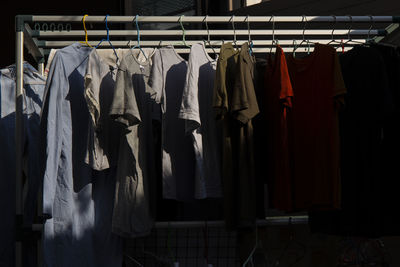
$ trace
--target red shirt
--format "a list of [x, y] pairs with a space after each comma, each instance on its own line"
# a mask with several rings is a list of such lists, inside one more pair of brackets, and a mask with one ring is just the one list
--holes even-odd
[[287, 116], [292, 106], [293, 91], [287, 67], [285, 55], [281, 47], [277, 45], [274, 59], [270, 54], [268, 60], [268, 64], [265, 75], [265, 84], [266, 88], [265, 93], [265, 113], [267, 132], [266, 136], [267, 140], [266, 144], [267, 156], [267, 181], [270, 189], [269, 197], [273, 207], [284, 210], [291, 210], [292, 202], [292, 195], [291, 170], [289, 157], [288, 130], [288, 125]]
[[292, 129], [289, 133], [289, 144], [292, 157], [290, 160], [293, 165], [292, 188], [293, 210], [316, 209], [333, 209], [340, 208], [340, 182], [339, 139], [337, 105], [346, 91], [337, 55], [335, 49], [327, 45], [316, 44], [314, 51], [309, 56], [299, 59], [288, 56], [287, 61], [289, 73], [293, 90], [293, 101], [289, 119]]

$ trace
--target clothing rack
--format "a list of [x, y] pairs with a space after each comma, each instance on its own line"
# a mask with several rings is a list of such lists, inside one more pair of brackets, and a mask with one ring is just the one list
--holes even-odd
[[[22, 214], [23, 208], [22, 191], [23, 111], [23, 72], [24, 46], [37, 62], [39, 72], [43, 75], [45, 58], [49, 53], [51, 48], [60, 48], [88, 38], [90, 45], [96, 46], [101, 39], [108, 35], [112, 38], [113, 48], [123, 48], [139, 44], [143, 47], [150, 47], [166, 45], [174, 45], [178, 53], [187, 53], [191, 50], [188, 46], [203, 40], [208, 53], [219, 52], [219, 46], [224, 42], [232, 42], [238, 46], [245, 42], [252, 41], [254, 53], [268, 53], [278, 42], [285, 52], [291, 52], [295, 47], [297, 52], [313, 51], [312, 43], [331, 44], [344, 51], [350, 50], [354, 45], [361, 44], [371, 40], [379, 41], [387, 36], [399, 27], [400, 16], [225, 16], [51, 16], [17, 15], [15, 20], [16, 40], [16, 90], [15, 94], [16, 112], [16, 213], [17, 231], [16, 254], [16, 266], [21, 266], [21, 252]], [[273, 224], [284, 224], [297, 222], [291, 217], [264, 220]], [[91, 25], [96, 25], [96, 29], [83, 30], [82, 22]], [[118, 29], [105, 30], [104, 25], [106, 21], [112, 26], [119, 25]], [[109, 43], [103, 42], [100, 48], [106, 48], [111, 47]], [[177, 226], [190, 224], [190, 222], [177, 222]], [[141, 30], [134, 25], [140, 26], [151, 26]], [[32, 229], [39, 230], [42, 225], [35, 225]], [[299, 221], [306, 222], [306, 218], [300, 218]], [[139, 36], [144, 36], [146, 40], [140, 40]], [[192, 222], [196, 225], [203, 222]], [[165, 223], [158, 223], [159, 227]]]

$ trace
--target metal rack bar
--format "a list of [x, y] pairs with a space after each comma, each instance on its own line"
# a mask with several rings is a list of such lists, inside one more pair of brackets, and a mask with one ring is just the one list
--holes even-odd
[[[141, 41], [140, 43], [142, 47], [153, 47], [158, 46], [173, 45], [176, 47], [184, 46], [181, 40], [160, 40], [156, 41]], [[38, 47], [43, 48], [61, 48], [72, 44], [78, 41], [38, 41]], [[343, 39], [339, 40], [333, 40], [339, 43], [342, 41], [344, 46], [350, 46], [352, 47], [357, 44], [366, 42], [365, 39]], [[113, 47], [124, 48], [128, 48], [130, 44], [133, 47], [137, 41], [135, 40], [131, 40], [129, 41], [112, 41]], [[300, 39], [294, 39], [292, 40], [279, 40], [279, 44], [282, 46], [293, 46], [295, 40], [298, 46], [303, 41]], [[254, 46], [273, 46], [272, 40], [252, 40]], [[310, 37], [309, 41], [316, 43], [325, 44], [332, 42], [332, 39], [311, 39]], [[211, 46], [219, 46], [227, 42], [235, 42], [232, 40], [216, 40], [211, 42], [210, 40]], [[201, 40], [186, 40], [186, 45], [192, 45], [201, 42]], [[107, 48], [111, 47], [109, 43], [103, 42], [99, 48]], [[97, 45], [99, 41], [89, 41], [88, 43], [93, 46]], [[246, 40], [237, 40], [237, 44], [240, 45], [248, 41]], [[305, 42], [300, 45], [303, 46], [308, 46]], [[206, 46], [209, 46], [207, 42]]]
[[[262, 35], [260, 36], [283, 35], [289, 36], [318, 35], [318, 36], [325, 35], [332, 36], [345, 35], [349, 35], [353, 36], [358, 35], [386, 35], [386, 31], [383, 29], [355, 29], [351, 30], [343, 29], [336, 29], [332, 34], [332, 29], [288, 29], [266, 30], [251, 30], [251, 35], [254, 36]], [[230, 36], [234, 35], [247, 37], [249, 34], [248, 30], [238, 30], [229, 29], [227, 30], [185, 30], [185, 36], [207, 36], [208, 34], [211, 36]], [[58, 32], [46, 31], [34, 31], [32, 33], [32, 37], [43, 38], [75, 37], [85, 37], [85, 32], [81, 30], [75, 30]], [[140, 36], [173, 36], [182, 35], [182, 30], [140, 30]], [[119, 37], [136, 36], [138, 32], [135, 30], [109, 30], [109, 36]], [[87, 35], [91, 37], [102, 37], [106, 35], [106, 30], [88, 30]]]
[[[383, 22], [396, 23], [400, 22], [400, 16], [321, 16], [247, 16], [234, 16], [234, 21], [239, 23], [242, 22], [258, 22], [265, 23], [273, 21], [278, 22], [287, 22], [298, 23], [306, 21], [310, 22]], [[205, 16], [140, 16], [137, 22], [166, 23], [171, 23], [178, 22], [180, 18], [183, 23], [187, 22], [194, 23], [203, 23], [205, 20]], [[42, 16], [27, 16], [26, 21], [29, 22], [81, 22], [83, 16]], [[130, 23], [135, 20], [135, 16], [108, 16], [108, 22], [126, 23]], [[224, 23], [232, 21], [232, 16], [207, 16], [207, 22], [212, 23]], [[96, 23], [105, 22], [105, 16], [86, 16], [86, 22]]]
[[16, 168], [15, 179], [16, 189], [15, 193], [16, 223], [15, 222], [16, 228], [15, 259], [16, 267], [22, 266], [22, 242], [21, 237], [23, 218], [23, 199], [22, 192], [23, 188], [22, 183], [22, 171], [23, 163], [22, 159], [23, 153], [23, 126], [24, 128], [23, 119], [23, 70], [24, 48], [24, 30], [19, 23], [18, 18], [16, 21], [16, 80], [15, 101], [15, 106], [16, 110], [15, 114], [16, 118], [15, 123], [16, 161]]
[[[155, 228], [192, 228], [205, 227], [207, 224], [207, 227], [225, 227], [225, 221], [175, 221], [173, 222], [155, 222]], [[281, 226], [292, 224], [308, 224], [308, 215], [303, 215], [301, 216], [288, 216], [268, 217], [264, 220], [257, 220], [256, 223], [257, 226], [268, 226], [275, 225], [273, 226], [283, 225]]]

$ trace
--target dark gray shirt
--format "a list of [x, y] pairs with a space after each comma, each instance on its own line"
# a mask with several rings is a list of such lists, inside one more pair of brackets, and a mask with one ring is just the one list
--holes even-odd
[[191, 135], [185, 134], [185, 121], [179, 118], [179, 114], [186, 77], [187, 67], [187, 62], [177, 54], [173, 47], [170, 46], [159, 49], [155, 54], [153, 58], [153, 64], [149, 83], [156, 93], [156, 101], [161, 104], [162, 140], [162, 165], [163, 187], [163, 197], [168, 199], [187, 200], [193, 199], [194, 194], [195, 159]]
[[148, 60], [140, 63], [137, 58], [137, 50], [132, 51], [133, 53], [128, 52], [122, 60], [118, 70], [114, 95], [110, 113], [111, 117], [123, 127], [123, 133], [120, 138], [119, 152], [117, 172], [116, 192], [112, 226], [114, 232], [120, 235], [131, 237], [136, 237], [149, 234], [153, 225], [154, 219], [154, 212], [153, 208], [156, 196], [154, 192], [156, 187], [152, 135], [152, 115], [155, 93], [147, 84], [150, 72], [150, 57], [154, 50], [145, 50]]
[[[101, 50], [93, 49], [89, 55], [86, 72], [84, 79], [85, 85], [85, 94], [84, 94], [90, 115], [88, 134], [88, 147], [85, 162], [95, 170], [103, 170], [116, 165], [118, 150], [117, 140], [118, 140], [120, 133], [119, 129], [109, 116], [111, 105], [113, 100], [115, 83], [117, 68], [117, 59], [112, 49]], [[119, 49], [116, 52], [119, 58], [123, 58], [123, 50]]]
[[213, 105], [214, 80], [216, 69], [216, 61], [209, 57], [203, 44], [200, 43], [192, 45], [189, 57], [188, 69], [186, 77], [186, 82], [183, 93], [179, 117], [185, 120], [185, 130], [187, 134], [191, 135], [196, 159], [195, 194], [195, 198], [201, 199], [204, 198], [213, 198], [222, 196], [220, 164], [220, 157], [221, 135], [221, 128], [217, 127]]

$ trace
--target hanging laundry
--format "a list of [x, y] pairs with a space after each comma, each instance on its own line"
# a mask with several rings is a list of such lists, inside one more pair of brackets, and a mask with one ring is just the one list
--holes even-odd
[[227, 229], [234, 229], [240, 226], [250, 226], [254, 225], [256, 214], [255, 179], [253, 137], [253, 128], [251, 120], [257, 115], [259, 111], [254, 89], [253, 81], [254, 75], [254, 59], [249, 55], [247, 43], [243, 44], [240, 51], [235, 50], [231, 43], [227, 43], [222, 45], [217, 67], [214, 91], [214, 107], [216, 110], [216, 115], [223, 128], [222, 151], [222, 177], [224, 201], [224, 216]]
[[[15, 266], [15, 239], [14, 235], [15, 227], [15, 174], [16, 164], [15, 121], [15, 114], [16, 66], [12, 65], [0, 70], [0, 145], [1, 149], [0, 156], [0, 202], [2, 214], [2, 218], [0, 224], [1, 234], [0, 251], [0, 265], [7, 266]], [[24, 81], [23, 96], [23, 124], [24, 122], [23, 135], [23, 172], [28, 189], [24, 204], [24, 225], [29, 226], [33, 223], [37, 202], [37, 195], [42, 181], [40, 176], [38, 152], [39, 154], [39, 130], [40, 116], [42, 105], [42, 100], [46, 81], [44, 77], [39, 74], [37, 70], [28, 63], [24, 61], [23, 66]], [[23, 266], [32, 266], [33, 261], [25, 257], [22, 259]]]
[[195, 158], [191, 135], [185, 135], [185, 121], [179, 118], [179, 114], [188, 66], [187, 61], [177, 54], [172, 45], [158, 49], [153, 56], [153, 64], [149, 80], [149, 84], [156, 93], [156, 101], [161, 104], [162, 142], [161, 140], [162, 152], [162, 163], [163, 197], [167, 199], [173, 199], [186, 201], [194, 199]]
[[[117, 57], [112, 49], [103, 50], [93, 49], [89, 55], [86, 72], [84, 78], [85, 89], [84, 94], [91, 119], [88, 128], [88, 147], [85, 162], [95, 170], [101, 171], [117, 165], [118, 155], [118, 147], [121, 131], [117, 124], [109, 116], [114, 95], [117, 70]], [[119, 49], [116, 52], [119, 58], [123, 58], [123, 50]]]
[[292, 112], [288, 115], [292, 129], [289, 133], [289, 148], [293, 157], [292, 197], [293, 202], [291, 210], [328, 209], [340, 209], [340, 157], [338, 115], [338, 111], [343, 100], [343, 96], [346, 92], [338, 59], [335, 49], [327, 45], [315, 44], [314, 52], [304, 58], [294, 58], [292, 53], [287, 56], [287, 64], [293, 90]]
[[222, 196], [221, 175], [220, 169], [221, 129], [216, 123], [215, 116], [212, 103], [213, 95], [215, 72], [217, 62], [211, 58], [206, 51], [203, 43], [192, 45], [189, 57], [186, 79], [186, 84], [183, 91], [182, 102], [178, 118], [185, 119], [185, 130], [186, 134], [191, 135], [196, 158], [195, 194], [195, 198], [199, 199], [208, 198], [217, 198]]
[[113, 232], [126, 237], [136, 237], [146, 235], [150, 233], [154, 223], [156, 198], [156, 179], [154, 153], [152, 120], [155, 103], [155, 91], [148, 84], [151, 66], [151, 59], [156, 49], [143, 49], [148, 59], [138, 57], [142, 54], [139, 50], [129, 51], [122, 60], [118, 70], [115, 91], [110, 112], [111, 118], [122, 127], [123, 131], [119, 139], [119, 146], [115, 202], [114, 207], [112, 227]]
[[292, 196], [292, 167], [290, 163], [289, 138], [289, 131], [294, 130], [289, 127], [288, 115], [292, 108], [293, 90], [288, 71], [285, 54], [278, 44], [274, 59], [270, 53], [265, 74], [265, 82], [263, 99], [265, 116], [264, 126], [265, 128], [265, 135], [259, 138], [267, 139], [263, 148], [264, 154], [263, 165], [267, 183], [270, 189], [269, 193], [271, 207], [282, 210], [291, 211], [293, 203]]
[[76, 43], [57, 51], [51, 65], [46, 86], [44, 105], [41, 120], [41, 134], [44, 139], [41, 157], [44, 161], [43, 169], [44, 177], [43, 204], [43, 212], [51, 217], [45, 221], [43, 239], [44, 266], [122, 266], [122, 239], [111, 232], [111, 226], [114, 198], [116, 168], [114, 167], [101, 171], [94, 170], [84, 162], [87, 154], [89, 127], [91, 118], [85, 98], [84, 77], [87, 71], [88, 61], [92, 48]]
[[358, 46], [339, 56], [344, 79], [348, 92], [345, 98], [345, 105], [340, 114], [341, 161], [342, 193], [342, 206], [340, 211], [332, 212], [315, 212], [310, 214], [311, 231], [342, 235], [376, 238], [388, 233], [399, 233], [397, 224], [393, 225], [394, 219], [397, 215], [393, 213], [396, 193], [394, 182], [392, 183], [395, 164], [391, 159], [396, 159], [398, 144], [397, 126], [392, 123], [396, 116], [394, 96], [398, 90], [398, 76], [395, 65], [400, 63], [399, 56], [395, 48], [374, 45], [372, 46]]

